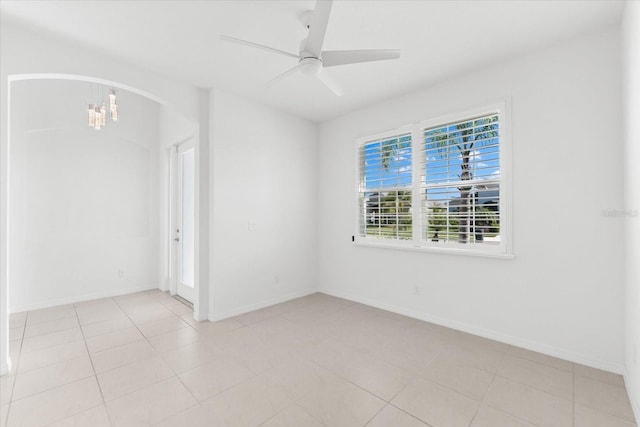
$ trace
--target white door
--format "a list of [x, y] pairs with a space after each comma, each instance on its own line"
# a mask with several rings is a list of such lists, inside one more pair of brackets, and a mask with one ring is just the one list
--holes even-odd
[[195, 264], [195, 152], [193, 139], [177, 146], [177, 171], [176, 211], [174, 231], [174, 240], [176, 259], [176, 272], [175, 276], [176, 284], [176, 293], [181, 297], [191, 302], [194, 302]]

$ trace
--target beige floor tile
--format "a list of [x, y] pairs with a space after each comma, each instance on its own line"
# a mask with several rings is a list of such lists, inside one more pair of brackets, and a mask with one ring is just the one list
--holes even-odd
[[271, 379], [271, 381], [281, 384], [292, 400], [299, 400], [311, 394], [316, 390], [327, 388], [329, 384], [339, 381], [340, 377], [326, 369], [321, 367], [316, 364], [306, 360], [300, 359], [296, 360], [292, 360], [264, 373]]
[[635, 427], [636, 425], [634, 422], [622, 419], [576, 403], [575, 406], [575, 427], [600, 427], [604, 426], [611, 427]]
[[174, 315], [175, 314], [179, 317], [185, 322], [193, 327], [199, 322], [193, 317], [194, 315], [190, 308], [189, 310], [188, 307], [186, 311], [185, 309], [185, 312], [178, 312], [174, 311]]
[[18, 373], [15, 380], [13, 396], [14, 401], [69, 383], [94, 375], [93, 369], [88, 355], [84, 355], [80, 357], [60, 362], [36, 369], [23, 373]]
[[249, 325], [253, 324], [281, 315], [287, 311], [285, 307], [280, 305], [276, 305], [253, 311], [234, 317], [233, 320], [237, 321], [245, 325]]
[[408, 384], [391, 402], [395, 406], [431, 425], [444, 425], [453, 427], [460, 426], [468, 426], [472, 419], [479, 404], [474, 400], [432, 382], [423, 380], [417, 380]]
[[16, 375], [19, 364], [20, 354], [20, 350], [22, 345], [22, 341], [9, 341], [9, 356], [11, 363], [11, 367], [8, 375]]
[[145, 340], [139, 340], [134, 342], [92, 353], [91, 356], [96, 374], [98, 374], [133, 363], [152, 358], [158, 354], [153, 347]]
[[186, 305], [186, 304], [181, 303], [177, 302], [179, 303], [168, 305], [163, 305], [172, 312], [176, 315], [181, 317], [184, 316], [190, 316], [192, 320], [194, 315], [193, 308]]
[[510, 356], [506, 356], [503, 361], [498, 371], [498, 375], [506, 378], [564, 398], [568, 400], [573, 400], [573, 374], [567, 371], [554, 368], [535, 362], [528, 360]]
[[268, 376], [263, 375], [251, 378], [201, 403], [203, 408], [209, 412], [213, 425], [246, 426], [246, 427], [259, 425], [271, 418], [292, 403], [281, 385], [270, 380]]
[[610, 384], [620, 386], [624, 386], [624, 378], [620, 375], [579, 364], [574, 364], [574, 371], [575, 375]]
[[88, 410], [101, 404], [102, 400], [96, 380], [93, 376], [68, 384], [13, 402], [10, 408], [7, 427], [19, 426], [23, 427], [34, 426], [44, 426], [64, 419]]
[[448, 358], [453, 359], [463, 364], [470, 365], [487, 371], [491, 373], [496, 373], [502, 361], [506, 354], [508, 348], [505, 344], [505, 347], [489, 344], [486, 339], [480, 337], [476, 340], [471, 338], [466, 334], [462, 339], [458, 336], [448, 343], [446, 353], [442, 353]]
[[27, 312], [22, 312], [20, 313], [11, 313], [9, 316], [9, 328], [13, 328], [18, 327], [25, 326], [27, 317]]
[[133, 363], [102, 373], [97, 376], [104, 397], [105, 403], [120, 397], [174, 376], [173, 371], [158, 357]]
[[50, 347], [55, 346], [74, 341], [83, 340], [83, 337], [80, 328], [73, 328], [29, 338], [25, 338], [22, 343], [21, 354], [27, 353], [33, 351], [38, 351]]
[[313, 360], [318, 364], [364, 389], [385, 401], [391, 400], [412, 378], [412, 374], [400, 368], [384, 362], [337, 343], [328, 341], [314, 350]]
[[71, 359], [78, 358], [87, 355], [86, 345], [84, 341], [78, 340], [42, 349], [42, 350], [25, 353], [20, 357], [18, 369], [20, 374], [35, 369], [41, 368], [53, 364]]
[[308, 337], [300, 326], [293, 322], [280, 316], [279, 316], [248, 326], [248, 327], [254, 330], [268, 342], [275, 345], [295, 345], [306, 342], [308, 341]]
[[20, 327], [16, 327], [10, 328], [9, 333], [9, 340], [12, 341], [19, 341], [23, 339], [25, 327], [23, 326], [18, 326]]
[[392, 313], [318, 293], [218, 322], [194, 322], [192, 310], [157, 289], [129, 295], [10, 315], [10, 353], [17, 376], [1, 378], [0, 427], [18, 425], [93, 426], [214, 426], [218, 425], [313, 426], [323, 425], [422, 426], [522, 427], [541, 426], [594, 427], [630, 427], [635, 424], [621, 376]]
[[209, 412], [205, 410], [202, 406], [196, 405], [186, 410], [176, 414], [159, 423], [155, 424], [155, 426], [160, 427], [216, 427], [212, 425]]
[[185, 372], [179, 375], [181, 380], [199, 401], [205, 400], [250, 378], [255, 375], [247, 368], [232, 358], [225, 357], [221, 358], [215, 358], [208, 363]]
[[165, 333], [177, 330], [183, 328], [190, 327], [190, 325], [175, 315], [171, 315], [160, 319], [145, 323], [138, 324], [138, 329], [148, 338]]
[[92, 353], [101, 351], [140, 340], [144, 339], [144, 337], [136, 327], [130, 327], [125, 329], [120, 330], [101, 335], [96, 336], [86, 339], [87, 346], [90, 352]]
[[[356, 344], [355, 348], [361, 351], [368, 352], [373, 356], [393, 365], [397, 366], [407, 371], [418, 374], [428, 368], [431, 363], [439, 356], [443, 354], [444, 348], [437, 343], [426, 341], [420, 341], [405, 337], [384, 337], [375, 332], [370, 335], [370, 340], [369, 344], [362, 335], [355, 335], [353, 340], [350, 344], [347, 336], [343, 341], [346, 345]], [[355, 331], [354, 334], [358, 334], [361, 332]]]
[[287, 363], [292, 360], [299, 360], [305, 358], [303, 349], [295, 346], [289, 346], [273, 345], [256, 342], [251, 345], [236, 345], [226, 347], [222, 350], [249, 368], [254, 374], [260, 374]]
[[508, 351], [507, 354], [511, 356], [528, 360], [539, 363], [554, 368], [574, 373], [573, 372], [573, 363], [569, 361], [561, 359], [555, 357], [532, 351], [519, 347], [511, 346]]
[[243, 327], [245, 326], [243, 324], [233, 319], [226, 319], [220, 321], [214, 322], [204, 321], [195, 323], [193, 326], [202, 336], [207, 338], [214, 339], [218, 336]]
[[575, 378], [575, 402], [617, 417], [632, 421], [634, 417], [625, 388], [622, 387], [576, 375]]
[[435, 343], [440, 346], [445, 347], [455, 341], [457, 336], [454, 330], [437, 325], [422, 321], [416, 321], [415, 323], [411, 324], [409, 328], [404, 329], [401, 333], [408, 338], [420, 341], [427, 341]]
[[349, 306], [342, 307], [341, 309], [331, 314], [332, 317], [337, 318], [345, 322], [351, 322], [351, 323], [370, 320], [374, 317], [379, 315], [382, 310], [377, 308], [364, 305], [362, 304], [356, 303]]
[[149, 341], [154, 348], [161, 352], [165, 352], [177, 349], [177, 348], [188, 345], [200, 340], [200, 336], [193, 328], [189, 327], [190, 328], [183, 328], [156, 336], [149, 339]]
[[134, 325], [123, 312], [121, 315], [109, 320], [102, 321], [85, 324], [80, 324], [85, 338], [89, 338], [133, 327]]
[[572, 426], [573, 419], [573, 405], [571, 401], [562, 398], [497, 376], [485, 397], [484, 403], [495, 408], [508, 413], [518, 418], [523, 419], [537, 425], [564, 427]]
[[494, 375], [488, 372], [470, 365], [463, 364], [456, 360], [450, 360], [443, 356], [439, 356], [428, 367], [419, 373], [424, 378], [449, 388], [466, 396], [478, 401], [482, 400], [494, 378]]
[[176, 377], [173, 377], [106, 403], [113, 427], [150, 426], [198, 404], [192, 395]]
[[415, 427], [427, 427], [429, 426], [417, 418], [412, 416], [401, 410], [391, 405], [387, 405], [365, 426], [370, 427], [387, 427], [392, 426]]
[[212, 344], [204, 341], [196, 341], [195, 343], [180, 347], [176, 349], [162, 353], [161, 356], [165, 362], [169, 365], [176, 374], [180, 374], [197, 367], [205, 364], [211, 361], [217, 353]]
[[108, 416], [107, 411], [105, 406], [102, 404], [93, 408], [62, 420], [48, 426], [49, 427], [111, 427], [111, 423]]
[[[220, 348], [239, 348], [247, 350], [257, 346], [264, 346], [267, 342], [258, 332], [251, 328], [242, 325], [236, 321], [236, 324], [241, 326], [223, 333], [215, 334], [211, 337], [210, 341]], [[215, 325], [215, 323], [208, 323], [211, 325]]]
[[102, 298], [84, 301], [78, 302], [73, 304], [76, 311], [81, 310], [87, 308], [91, 309], [92, 308], [98, 307], [102, 305], [110, 304], [116, 306], [115, 302], [112, 297], [106, 297]]
[[6, 427], [7, 423], [7, 419], [9, 407], [8, 403], [3, 405], [0, 405], [0, 427]]
[[322, 427], [322, 424], [316, 420], [302, 408], [294, 403], [263, 424], [262, 427]]
[[74, 315], [73, 317], [66, 317], [54, 320], [41, 322], [32, 324], [28, 320], [25, 330], [24, 337], [29, 338], [50, 333], [69, 329], [78, 328], [79, 324], [77, 319]]
[[12, 400], [12, 396], [15, 379], [15, 375], [4, 375], [0, 377], [0, 404], [4, 405], [8, 403]]
[[304, 397], [296, 402], [315, 419], [328, 426], [348, 426], [363, 425], [368, 421], [385, 405], [384, 401], [378, 398], [341, 378], [325, 383], [320, 387], [312, 390]]
[[523, 420], [517, 418], [509, 414], [486, 405], [481, 405], [470, 427], [535, 427], [535, 425]]
[[175, 314], [160, 304], [155, 303], [150, 306], [146, 306], [133, 310], [129, 310], [123, 309], [132, 322], [138, 325], [142, 324], [161, 320], [165, 318], [175, 316]]
[[27, 323], [28, 327], [37, 323], [50, 322], [58, 320], [69, 317], [76, 318], [76, 313], [73, 305], [66, 305], [60, 306], [36, 310], [28, 312]]
[[102, 303], [96, 304], [76, 309], [79, 321], [82, 326], [87, 326], [91, 324], [96, 323], [116, 320], [127, 316], [114, 302], [104, 302]]

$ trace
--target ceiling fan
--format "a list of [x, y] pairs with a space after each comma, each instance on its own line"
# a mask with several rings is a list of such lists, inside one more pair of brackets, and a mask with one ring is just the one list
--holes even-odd
[[302, 16], [303, 23], [309, 30], [308, 37], [302, 40], [299, 53], [295, 54], [267, 46], [225, 35], [220, 35], [223, 40], [240, 44], [268, 51], [297, 59], [299, 64], [269, 81], [266, 85], [270, 85], [290, 75], [299, 71], [307, 75], [315, 76], [337, 96], [341, 95], [342, 91], [338, 84], [324, 72], [324, 68], [335, 66], [400, 58], [400, 49], [341, 50], [337, 51], [323, 51], [322, 48], [332, 6], [333, 0], [317, 0], [315, 11], [307, 11]]

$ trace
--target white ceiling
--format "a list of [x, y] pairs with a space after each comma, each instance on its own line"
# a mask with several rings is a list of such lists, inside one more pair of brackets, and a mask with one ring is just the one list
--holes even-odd
[[327, 71], [343, 88], [343, 97], [336, 97], [317, 80], [303, 75], [296, 75], [267, 88], [263, 83], [297, 64], [295, 59], [221, 41], [219, 36], [223, 34], [245, 39], [295, 53], [306, 33], [299, 19], [301, 12], [315, 7], [313, 0], [273, 1], [2, 1], [0, 5], [3, 20], [19, 22], [51, 35], [86, 46], [115, 58], [200, 87], [216, 87], [235, 92], [317, 122], [323, 121], [375, 102], [429, 85], [505, 58], [552, 44], [557, 41], [618, 24], [625, 2], [612, 0], [598, 1], [450, 1], [336, 0], [333, 5], [324, 46], [324, 50], [400, 48], [403, 56], [397, 60], [335, 67]]

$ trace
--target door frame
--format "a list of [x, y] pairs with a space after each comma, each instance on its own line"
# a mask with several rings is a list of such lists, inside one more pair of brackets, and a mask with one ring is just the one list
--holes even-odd
[[[189, 136], [173, 144], [169, 149], [169, 229], [166, 236], [169, 241], [168, 265], [169, 291], [172, 296], [178, 295], [192, 303], [195, 308], [199, 298], [198, 283], [197, 260], [198, 254], [197, 249], [198, 219], [197, 210], [198, 172], [197, 163], [196, 142], [194, 136]], [[180, 223], [181, 211], [180, 188], [182, 184], [180, 160], [180, 148], [194, 149], [194, 192], [196, 200], [194, 200], [194, 211], [195, 215], [194, 220], [194, 284], [192, 299], [190, 300], [184, 296], [179, 295], [178, 290], [179, 274], [178, 270], [180, 266], [179, 261], [181, 254], [181, 245], [174, 240], [177, 236], [177, 230]]]

